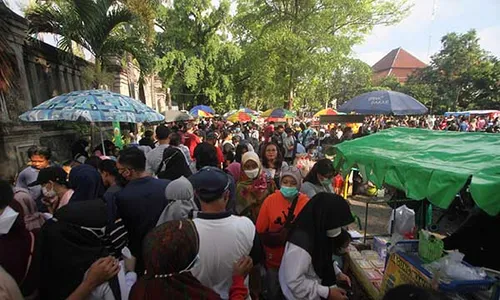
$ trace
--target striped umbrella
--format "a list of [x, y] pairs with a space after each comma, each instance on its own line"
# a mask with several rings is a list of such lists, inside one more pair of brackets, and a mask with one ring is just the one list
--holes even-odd
[[211, 118], [214, 116], [210, 113], [206, 112], [202, 110], [198, 110], [193, 113], [192, 114], [190, 110], [190, 114], [196, 118], [200, 118], [202, 117], [207, 118]]
[[[337, 111], [331, 108], [327, 108], [319, 111], [314, 115], [314, 117], [318, 117], [324, 115], [337, 115], [339, 114]], [[343, 114], [344, 113], [340, 113], [341, 114]]]
[[196, 105], [198, 106], [194, 106], [189, 112], [190, 114], [194, 116], [198, 116], [200, 114], [197, 112], [202, 111], [206, 113], [208, 113], [211, 115], [215, 114], [215, 112], [211, 107], [204, 105]]
[[266, 111], [261, 114], [261, 117], [265, 117], [284, 118], [295, 118], [296, 116], [296, 114], [291, 111], [281, 108], [277, 108], [273, 109], [270, 109]]
[[227, 117], [227, 120], [234, 123], [235, 122], [247, 122], [252, 120], [252, 116], [247, 113], [243, 112], [237, 112]]

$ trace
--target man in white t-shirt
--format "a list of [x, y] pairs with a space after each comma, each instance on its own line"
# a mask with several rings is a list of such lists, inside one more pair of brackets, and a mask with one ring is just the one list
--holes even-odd
[[229, 290], [232, 284], [233, 264], [243, 256], [251, 256], [255, 266], [263, 260], [262, 248], [257, 236], [254, 224], [248, 218], [231, 215], [231, 213], [226, 211], [226, 205], [229, 199], [229, 188], [230, 180], [227, 174], [215, 167], [204, 167], [197, 173], [190, 177], [196, 196], [200, 201], [201, 212], [195, 213], [193, 220], [198, 231], [200, 243], [199, 250], [199, 260], [191, 272], [202, 284], [212, 289], [219, 294], [222, 299], [229, 299]]

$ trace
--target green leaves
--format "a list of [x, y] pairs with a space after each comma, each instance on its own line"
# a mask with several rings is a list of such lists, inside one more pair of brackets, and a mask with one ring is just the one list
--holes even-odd
[[[362, 40], [365, 34], [378, 24], [391, 24], [400, 20], [407, 11], [406, 1], [340, 0], [243, 0], [238, 3], [238, 11], [234, 24], [235, 39], [239, 42], [244, 52], [241, 68], [249, 79], [246, 86], [252, 91], [246, 94], [264, 99], [275, 98], [273, 106], [279, 105], [284, 99], [290, 109], [295, 97], [306, 99], [320, 97], [333, 97], [331, 91], [325, 90], [321, 92], [317, 89], [329, 89], [328, 79], [339, 70], [341, 64], [350, 60], [351, 47]], [[253, 85], [268, 84], [263, 88], [253, 87]], [[329, 101], [334, 99], [323, 99], [322, 101]]]
[[158, 34], [155, 47], [158, 58], [156, 62], [156, 66], [164, 85], [171, 88], [173, 99], [179, 103], [189, 106], [196, 104], [207, 104], [226, 110], [234, 104], [233, 98], [234, 66], [239, 57], [240, 49], [228, 40], [228, 25], [231, 19], [228, 1], [221, 1], [218, 7], [213, 6], [209, 0], [196, 1], [192, 0], [175, 0], [173, 8], [161, 7], [156, 21], [164, 31]]
[[476, 31], [472, 30], [464, 34], [450, 33], [442, 38], [442, 49], [432, 57], [431, 65], [409, 78], [406, 88], [426, 102], [431, 102], [437, 112], [473, 109], [500, 109], [500, 64], [497, 58], [491, 56], [480, 47]]
[[[30, 32], [35, 33], [52, 33], [60, 35], [59, 46], [68, 52], [72, 52], [72, 42], [79, 44], [95, 56], [96, 60], [96, 72], [101, 72], [100, 64], [110, 56], [121, 56], [125, 51], [133, 55], [141, 66], [141, 72], [153, 71], [151, 52], [146, 48], [148, 35], [141, 34], [138, 30], [148, 26], [140, 23], [140, 16], [136, 15], [125, 3], [112, 0], [59, 0], [38, 4], [33, 4], [26, 12], [26, 16], [30, 23]], [[146, 8], [151, 6], [151, 2], [143, 1]]]

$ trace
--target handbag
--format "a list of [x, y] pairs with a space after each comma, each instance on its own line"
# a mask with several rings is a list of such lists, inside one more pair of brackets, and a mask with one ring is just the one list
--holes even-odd
[[[277, 248], [282, 247], [285, 245], [287, 237], [289, 232], [293, 227], [293, 222], [295, 218], [294, 212], [299, 198], [299, 194], [297, 194], [288, 210], [288, 214], [286, 216], [285, 222], [282, 228], [277, 231], [273, 232], [269, 231], [259, 234], [260, 239], [262, 244], [270, 248]], [[281, 223], [279, 218], [274, 222], [278, 224]]]

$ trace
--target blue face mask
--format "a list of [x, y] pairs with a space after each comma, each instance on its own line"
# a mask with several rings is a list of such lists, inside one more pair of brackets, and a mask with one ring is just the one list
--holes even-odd
[[280, 191], [285, 198], [291, 198], [295, 197], [298, 193], [298, 189], [295, 187], [290, 187], [282, 186], [280, 189]]

